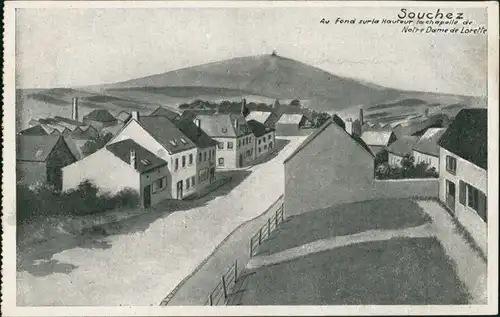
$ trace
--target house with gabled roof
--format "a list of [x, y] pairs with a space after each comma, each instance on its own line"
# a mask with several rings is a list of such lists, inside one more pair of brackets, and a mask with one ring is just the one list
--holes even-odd
[[140, 116], [138, 112], [134, 111], [131, 118], [124, 126], [108, 143], [107, 145], [128, 139], [131, 139], [149, 151], [167, 162], [171, 177], [170, 189], [172, 198], [177, 199], [182, 199], [192, 194], [196, 193], [197, 176], [196, 157], [198, 153], [196, 144], [176, 126], [176, 124], [166, 117], [162, 116]]
[[415, 159], [415, 164], [420, 164], [418, 163], [424, 162], [428, 164], [429, 168], [435, 168], [436, 171], [439, 172], [439, 148], [438, 141], [445, 132], [447, 130], [444, 128], [429, 128], [418, 140], [412, 148], [412, 152]]
[[63, 189], [66, 190], [77, 188], [80, 183], [86, 180], [90, 181], [96, 185], [102, 193], [116, 194], [123, 190], [130, 190], [134, 191], [139, 195], [142, 208], [147, 208], [171, 197], [170, 185], [171, 181], [170, 173], [168, 167], [168, 163], [143, 147], [131, 139], [126, 139], [109, 144], [83, 159], [63, 168]]
[[44, 183], [52, 186], [57, 190], [62, 189], [62, 168], [76, 161], [62, 136], [42, 135], [16, 135], [16, 175], [17, 181], [23, 184], [30, 185], [38, 183], [42, 184]]
[[413, 151], [413, 146], [418, 142], [419, 138], [415, 136], [402, 136], [387, 147], [388, 157], [388, 164], [392, 166], [400, 166], [402, 160], [405, 155], [412, 155]]
[[176, 120], [180, 118], [180, 115], [176, 112], [165, 107], [160, 106], [151, 113], [150, 116], [164, 116], [171, 120]]
[[382, 150], [387, 148], [390, 145], [397, 139], [395, 135], [392, 131], [390, 131], [368, 130], [370, 131], [364, 131], [361, 136], [363, 140], [369, 147], [372, 153], [376, 154]]
[[309, 128], [312, 126], [312, 122], [305, 116], [301, 113], [282, 113], [275, 125], [276, 134], [282, 136], [293, 136], [306, 135], [312, 132]]
[[271, 111], [252, 111], [244, 118], [248, 121], [254, 120], [263, 124], [267, 127], [270, 128], [274, 129], [275, 125], [278, 120], [278, 115], [275, 113]]
[[488, 188], [488, 120], [487, 109], [462, 109], [438, 141], [439, 151], [439, 197], [449, 210], [469, 232], [485, 254], [487, 251], [487, 238], [488, 206], [487, 202]]
[[97, 109], [92, 111], [88, 114], [83, 117], [83, 122], [88, 125], [90, 125], [97, 129], [97, 130], [101, 130], [106, 127], [115, 125], [119, 122], [118, 121], [108, 110], [102, 109]]
[[326, 207], [343, 202], [350, 202], [358, 200], [359, 193], [369, 192], [373, 191], [374, 167], [374, 156], [363, 140], [355, 135], [351, 135], [330, 118], [313, 133], [308, 136], [304, 142], [284, 161], [285, 177], [284, 209], [287, 215], [290, 216]]
[[256, 158], [266, 154], [272, 151], [275, 146], [275, 130], [266, 126], [262, 123], [258, 121], [254, 120], [248, 120], [247, 123], [255, 138], [255, 156]]
[[255, 159], [255, 137], [250, 129], [243, 115], [231, 114], [223, 114], [218, 113], [211, 115], [197, 115], [195, 121], [208, 135], [217, 142], [216, 159], [217, 168], [223, 169], [230, 168], [239, 168], [245, 166]]

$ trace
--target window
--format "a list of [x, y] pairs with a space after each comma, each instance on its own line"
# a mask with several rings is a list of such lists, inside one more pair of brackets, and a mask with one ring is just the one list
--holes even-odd
[[459, 183], [459, 200], [460, 204], [464, 205], [465, 207], [466, 203], [466, 183], [460, 180]]
[[191, 183], [194, 188], [195, 185], [195, 176], [192, 176], [191, 179]]
[[198, 175], [199, 179], [200, 183], [201, 182], [207, 179], [209, 175], [209, 171], [208, 168], [205, 168], [200, 170]]
[[232, 143], [231, 141], [227, 143], [227, 149], [233, 149], [233, 141]]
[[[210, 152], [212, 151], [208, 151], [208, 156], [209, 162], [211, 159], [212, 153]], [[205, 153], [206, 153], [206, 152], [205, 151]]]
[[268, 145], [264, 144], [264, 150], [267, 150], [267, 146]]
[[258, 151], [259, 155], [261, 152], [261, 148], [259, 146]]
[[184, 138], [180, 138], [181, 143], [186, 144], [187, 144], [187, 142]]
[[475, 210], [477, 213], [478, 209], [479, 191], [474, 187], [468, 184], [467, 183], [467, 188], [468, 206]]
[[215, 158], [215, 151], [213, 148], [212, 152], [212, 156], [214, 160]]
[[224, 142], [218, 142], [218, 149], [224, 149]]
[[189, 165], [192, 165], [193, 163], [193, 154], [189, 154]]
[[176, 147], [177, 146], [177, 142], [174, 140], [170, 140], [169, 142], [172, 146]]
[[224, 166], [224, 158], [219, 158], [218, 161], [218, 165], [220, 166]]
[[251, 151], [249, 150], [248, 149], [246, 153], [248, 158], [249, 157], [251, 156]]
[[241, 147], [241, 139], [239, 139], [238, 142], [238, 147]]
[[451, 156], [446, 156], [446, 170], [454, 175], [455, 175], [456, 171], [456, 158], [455, 158]]
[[202, 160], [202, 154], [200, 151], [199, 156], [199, 162], [203, 161]]
[[269, 149], [272, 149], [273, 148], [273, 144], [271, 141], [269, 144]]
[[186, 189], [189, 189], [190, 187], [190, 179], [189, 178], [185, 180], [186, 185]]
[[258, 141], [259, 146], [260, 145], [262, 140], [260, 138]]
[[271, 140], [271, 135], [268, 135], [268, 140]]
[[179, 162], [177, 157], [175, 160], [175, 171], [177, 171], [179, 167]]
[[152, 192], [155, 193], [165, 189], [166, 188], [166, 184], [167, 178], [165, 177], [163, 177], [153, 182], [152, 187]]
[[204, 152], [204, 161], [208, 160], [207, 159], [207, 152]]
[[184, 156], [182, 156], [182, 167], [185, 167], [186, 163], [186, 157]]

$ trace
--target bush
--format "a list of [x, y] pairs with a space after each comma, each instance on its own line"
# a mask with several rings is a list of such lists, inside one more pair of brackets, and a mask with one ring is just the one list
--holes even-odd
[[418, 178], [435, 178], [439, 177], [439, 175], [434, 167], [429, 167], [429, 163], [421, 162], [415, 165], [415, 160], [413, 156], [408, 154], [403, 157], [401, 162], [401, 166], [391, 166], [386, 163], [378, 164], [375, 173], [377, 179], [395, 179]]
[[131, 208], [139, 206], [140, 196], [135, 190], [128, 188], [122, 190], [115, 195], [111, 195], [107, 193], [99, 194], [99, 188], [94, 184], [87, 180], [85, 180], [75, 189], [70, 190], [66, 192], [58, 192], [47, 186], [29, 187], [25, 185], [18, 184], [17, 189], [17, 223], [20, 224], [34, 221], [38, 218], [44, 218], [51, 215], [75, 215], [77, 216], [101, 213], [110, 210], [118, 208]]

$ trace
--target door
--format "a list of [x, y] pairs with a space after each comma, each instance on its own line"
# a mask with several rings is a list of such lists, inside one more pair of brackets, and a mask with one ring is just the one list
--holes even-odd
[[143, 192], [143, 202], [144, 208], [147, 208], [151, 206], [151, 185], [148, 185], [144, 187]]
[[446, 205], [453, 211], [455, 211], [455, 201], [456, 193], [455, 184], [452, 182], [448, 180], [446, 180]]
[[212, 167], [210, 170], [210, 184], [211, 182], [212, 184], [215, 179], [215, 168]]
[[240, 154], [239, 159], [239, 167], [243, 167], [243, 154]]
[[183, 182], [182, 180], [177, 182], [177, 199], [182, 199], [183, 197]]

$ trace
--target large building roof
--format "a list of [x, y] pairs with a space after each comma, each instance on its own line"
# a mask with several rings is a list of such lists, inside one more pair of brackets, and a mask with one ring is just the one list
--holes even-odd
[[169, 119], [163, 116], [139, 116], [139, 124], [158, 142], [171, 153], [176, 153], [190, 149], [195, 147], [195, 144]]
[[269, 118], [273, 113], [272, 112], [258, 111], [251, 111], [246, 117], [246, 119], [247, 121], [254, 120], [264, 124]]
[[[242, 115], [230, 114], [214, 114], [212, 115], [197, 115], [196, 118], [200, 120], [200, 125], [203, 130], [211, 137], [238, 137], [246, 135], [252, 132], [248, 128], [247, 123], [245, 119]], [[237, 121], [237, 127], [235, 122]]]
[[487, 155], [488, 151], [487, 132], [487, 109], [462, 109], [457, 115], [446, 131], [438, 141], [438, 145], [466, 160], [486, 170], [487, 170]]
[[349, 137], [362, 148], [371, 156], [374, 157], [373, 153], [371, 151], [361, 138], [352, 135], [348, 133], [340, 126], [330, 118], [319, 128], [314, 132], [307, 137], [296, 149], [296, 150], [285, 159], [284, 163], [287, 163], [289, 161], [298, 153], [303, 149], [307, 147], [308, 144], [327, 129], [330, 125], [336, 125], [345, 135]]
[[438, 143], [437, 143], [441, 136], [445, 133], [446, 129], [444, 128], [429, 128], [420, 138], [413, 148], [416, 151], [426, 154], [432, 155], [438, 158], [439, 154], [439, 147]]
[[304, 115], [302, 114], [289, 114], [283, 113], [285, 114], [282, 114], [277, 122], [277, 124], [299, 124], [304, 117]]
[[418, 140], [418, 137], [414, 136], [408, 136], [404, 135], [406, 136], [402, 136], [389, 146], [387, 150], [391, 153], [395, 154], [399, 156], [403, 156], [406, 154], [411, 154], [413, 149], [413, 147]]
[[132, 140], [130, 139], [126, 139], [119, 142], [113, 143], [106, 146], [106, 149], [112, 153], [124, 162], [130, 165], [130, 153], [134, 149], [136, 157], [136, 170], [140, 172], [146, 172], [150, 170], [167, 164], [167, 162], [150, 152]]
[[361, 137], [366, 144], [370, 146], [387, 146], [389, 143], [391, 136], [394, 133], [391, 131], [366, 131], [362, 133]]
[[267, 127], [262, 123], [258, 121], [254, 120], [247, 121], [247, 123], [249, 128], [256, 137], [260, 137], [272, 131], [274, 131], [275, 130]]
[[47, 131], [40, 125], [36, 125], [26, 129], [19, 132], [20, 135], [48, 135]]
[[108, 110], [102, 109], [98, 109], [92, 111], [83, 118], [85, 119], [100, 122], [111, 122], [116, 120], [116, 119]]
[[22, 161], [26, 161], [45, 162], [48, 158], [50, 154], [54, 149], [61, 136], [45, 135], [17, 135], [16, 138], [16, 159]]
[[191, 120], [187, 119], [180, 119], [175, 122], [176, 126], [178, 127], [180, 131], [186, 135], [198, 148], [205, 148], [214, 146], [218, 143], [211, 138], [200, 128]]

